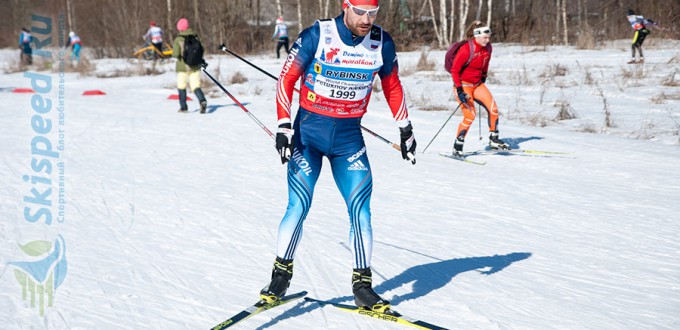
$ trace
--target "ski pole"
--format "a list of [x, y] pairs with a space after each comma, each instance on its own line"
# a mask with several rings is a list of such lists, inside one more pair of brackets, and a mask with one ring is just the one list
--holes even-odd
[[[219, 46], [221, 50], [229, 53], [261, 72], [273, 79], [278, 81], [278, 78], [268, 72], [264, 70], [240, 56], [228, 49], [224, 43]], [[396, 150], [401, 151], [400, 146], [388, 140], [374, 132], [361, 125], [361, 129], [367, 132], [377, 138], [388, 144], [392, 145]], [[294, 89], [295, 91], [299, 93], [299, 89]]]
[[401, 151], [401, 150], [400, 146], [386, 139], [374, 132], [362, 126], [361, 128], [365, 131], [384, 142], [390, 145], [395, 149], [399, 151]]
[[276, 80], [278, 80], [278, 78], [277, 78], [268, 72], [264, 70], [252, 63], [240, 56], [228, 49], [224, 43], [223, 43], [219, 46], [222, 51], [223, 51], [227, 52], [241, 60], [247, 64], [258, 70], [268, 76]]
[[[479, 130], [478, 129], [479, 134], [479, 138], [480, 142], [482, 140], [482, 136], [481, 132], [482, 128], [481, 118], [481, 114], [482, 113], [478, 114], [478, 118]], [[487, 115], [488, 117], [488, 114]]]
[[463, 103], [459, 103], [458, 107], [453, 111], [439, 130], [434, 136], [422, 152], [423, 153], [425, 152], [438, 135], [457, 111], [460, 107], [462, 104]]
[[241, 103], [230, 93], [211, 75], [207, 71], [203, 66], [202, 71], [228, 96], [247, 114], [251, 117], [251, 119], [257, 123], [271, 138], [275, 140], [274, 134], [255, 116]]

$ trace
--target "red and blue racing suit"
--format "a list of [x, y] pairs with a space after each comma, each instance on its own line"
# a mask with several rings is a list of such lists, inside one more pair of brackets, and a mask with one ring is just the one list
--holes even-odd
[[293, 151], [288, 167], [288, 180], [289, 200], [286, 212], [279, 226], [277, 256], [284, 259], [293, 259], [302, 235], [304, 221], [311, 206], [314, 188], [320, 173], [324, 155], [329, 160], [335, 182], [346, 203], [350, 222], [349, 240], [354, 254], [354, 268], [370, 268], [372, 248], [372, 235], [370, 205], [372, 189], [372, 174], [361, 130], [361, 118], [367, 110], [375, 75], [380, 76], [385, 97], [399, 127], [406, 127], [409, 123], [403, 90], [398, 75], [398, 65], [394, 43], [390, 35], [375, 24], [370, 33], [363, 37], [354, 36], [344, 23], [342, 14], [334, 19], [321, 20], [301, 32], [293, 46], [281, 72], [277, 89], [277, 104], [278, 124], [291, 123], [291, 102], [296, 82], [300, 80], [300, 107], [294, 122]]

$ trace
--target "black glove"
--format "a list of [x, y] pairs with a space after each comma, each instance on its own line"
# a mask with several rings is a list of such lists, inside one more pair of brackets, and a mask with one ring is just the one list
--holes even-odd
[[416, 146], [417, 144], [414, 135], [412, 131], [412, 126], [410, 123], [405, 127], [400, 129], [401, 144], [400, 147], [403, 159], [409, 160], [414, 164], [416, 163], [415, 154]]
[[464, 91], [462, 87], [456, 87], [457, 94], [460, 101], [460, 102], [465, 103], [467, 103], [468, 99], [468, 96]]
[[279, 124], [276, 136], [276, 148], [280, 154], [282, 164], [285, 164], [290, 158], [292, 153], [293, 143], [293, 139], [294, 131], [291, 127], [291, 123]]
[[481, 83], [485, 83], [487, 78], [487, 74], [485, 73], [483, 73], [481, 79]]
[[208, 64], [204, 59], [200, 65], [201, 68], [206, 69], [208, 66]]

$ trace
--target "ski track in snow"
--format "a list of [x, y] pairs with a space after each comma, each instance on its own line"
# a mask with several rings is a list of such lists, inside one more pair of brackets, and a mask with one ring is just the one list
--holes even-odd
[[[499, 103], [501, 136], [517, 148], [570, 152], [561, 156], [474, 155], [488, 162], [484, 167], [451, 161], [436, 154], [450, 150], [460, 116], [458, 112], [414, 167], [402, 160], [398, 152], [368, 134], [365, 138], [375, 181], [372, 199], [374, 287], [402, 313], [453, 329], [674, 329], [680, 327], [680, 253], [678, 211], [680, 152], [673, 130], [680, 106], [676, 99], [653, 105], [648, 99], [660, 92], [677, 93], [677, 87], [657, 86], [679, 64], [665, 62], [678, 55], [677, 48], [648, 48], [644, 77], [625, 81], [617, 77], [624, 70], [637, 70], [623, 64], [628, 57], [622, 45], [599, 51], [581, 51], [557, 46], [536, 52], [527, 47], [495, 45], [490, 88]], [[170, 62], [160, 67], [169, 72], [156, 76], [101, 79], [69, 73], [66, 77], [66, 143], [67, 221], [48, 231], [24, 221], [21, 197], [29, 188], [20, 178], [30, 171], [30, 96], [3, 92], [1, 161], [0, 202], [0, 318], [5, 329], [137, 329], [141, 328], [206, 329], [256, 302], [259, 290], [268, 282], [275, 253], [278, 224], [287, 203], [286, 177], [271, 138], [225, 96], [209, 99], [209, 114], [177, 114], [177, 101], [165, 99], [175, 78]], [[325, 161], [295, 263], [295, 274], [289, 293], [307, 290], [311, 297], [351, 304], [351, 253], [348, 245], [349, 224], [346, 208]], [[44, 320], [22, 297], [9, 262], [21, 257], [18, 245], [37, 238], [48, 239], [57, 231], [67, 240], [68, 274]], [[239, 328], [397, 329], [394, 325], [301, 300], [248, 319]], [[450, 115], [449, 111], [419, 111], [422, 100], [452, 108], [450, 79], [443, 72], [402, 75], [420, 152]], [[209, 69], [219, 66], [224, 84], [237, 70], [250, 79], [244, 84], [225, 84], [226, 88], [271, 130], [275, 126], [274, 81], [230, 56], [211, 56]], [[362, 125], [397, 143], [399, 134], [381, 94], [376, 93]], [[519, 119], [538, 114], [551, 118], [557, 110], [551, 105], [561, 98], [570, 99], [579, 118], [536, 128]], [[605, 91], [617, 126], [598, 134], [581, 132], [585, 124], [602, 130], [602, 103], [594, 88], [581, 81], [586, 67]], [[487, 140], [485, 122], [481, 136], [474, 122], [464, 150], [483, 149]], [[554, 77], [542, 93], [540, 75], [548, 66], [565, 65], [568, 74]], [[0, 86], [26, 87], [29, 81], [19, 73], [2, 75]], [[283, 62], [253, 55], [249, 59], [275, 75]], [[95, 60], [98, 73], [133, 65], [122, 60]], [[414, 67], [421, 52], [399, 53], [401, 70]], [[106, 96], [83, 97], [83, 89], [104, 89]], [[429, 53], [439, 71], [443, 51]], [[512, 83], [526, 74], [533, 82], [524, 86]], [[657, 136], [651, 140], [633, 139], [643, 133]], [[189, 102], [191, 111], [198, 107], [196, 101]]]

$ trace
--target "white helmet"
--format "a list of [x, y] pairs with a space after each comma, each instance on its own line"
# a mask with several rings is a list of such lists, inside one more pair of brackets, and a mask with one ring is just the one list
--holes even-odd
[[69, 37], [74, 37], [75, 35], [76, 34], [72, 31], [69, 32]]

